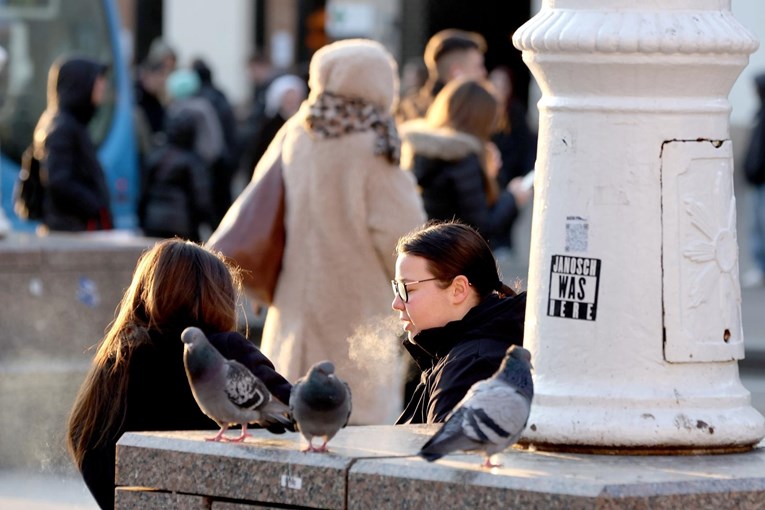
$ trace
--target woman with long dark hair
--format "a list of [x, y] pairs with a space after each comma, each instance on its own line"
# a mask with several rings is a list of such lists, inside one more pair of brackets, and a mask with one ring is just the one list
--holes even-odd
[[218, 426], [202, 413], [194, 399], [184, 369], [181, 333], [188, 325], [200, 328], [225, 358], [237, 360], [246, 366], [265, 383], [274, 396], [284, 403], [288, 402], [291, 385], [275, 371], [272, 364], [252, 343], [235, 331], [239, 276], [225, 263], [220, 255], [190, 242], [173, 239], [158, 243], [139, 258], [131, 284], [125, 293], [114, 320], [97, 350], [89, 372], [79, 391], [70, 416], [67, 437], [70, 454], [101, 508], [114, 508], [115, 446], [120, 436], [126, 431], [212, 429]]
[[441, 90], [430, 107], [425, 118], [404, 123], [399, 127], [403, 141], [402, 154], [402, 165], [412, 171], [416, 178], [421, 192], [424, 207], [429, 219], [444, 220], [456, 218], [474, 227], [487, 239], [509, 232], [521, 206], [530, 199], [530, 192], [519, 189], [516, 181], [504, 188], [499, 188], [497, 174], [501, 165], [501, 157], [491, 138], [500, 117], [499, 102], [488, 82], [472, 80], [452, 80]]

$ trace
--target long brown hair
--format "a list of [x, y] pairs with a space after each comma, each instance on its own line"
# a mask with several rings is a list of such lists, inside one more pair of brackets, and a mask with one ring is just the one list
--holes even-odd
[[396, 249], [396, 254], [410, 254], [426, 259], [429, 271], [440, 281], [449, 284], [456, 276], [464, 275], [482, 299], [495, 292], [502, 296], [514, 296], [517, 292], [501, 281], [496, 261], [490, 247], [482, 236], [472, 227], [456, 220], [444, 221], [433, 220], [407, 234], [399, 239]]
[[133, 352], [140, 345], [153, 342], [149, 331], [166, 331], [194, 325], [206, 332], [232, 331], [236, 324], [236, 304], [241, 283], [239, 274], [227, 265], [221, 255], [189, 241], [170, 239], [158, 243], [139, 257], [130, 286], [126, 291], [117, 310], [115, 318], [98, 347], [88, 374], [77, 395], [69, 420], [67, 438], [68, 448], [76, 464], [81, 467], [85, 452], [105, 443], [124, 420], [124, 404], [127, 390], [129, 366]]
[[474, 136], [484, 145], [478, 156], [483, 170], [484, 187], [487, 195], [489, 205], [493, 204], [499, 196], [498, 182], [487, 174], [487, 156], [485, 146], [489, 141], [497, 126], [500, 112], [498, 99], [494, 93], [491, 83], [487, 81], [469, 80], [451, 80], [437, 95], [427, 112], [426, 119], [427, 124], [435, 128], [450, 128], [456, 131]]

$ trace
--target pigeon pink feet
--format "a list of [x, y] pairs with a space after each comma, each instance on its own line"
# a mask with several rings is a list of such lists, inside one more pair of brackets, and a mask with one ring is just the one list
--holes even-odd
[[491, 458], [492, 457], [488, 456], [481, 465], [484, 468], [490, 469], [493, 468], [498, 468], [503, 466], [499, 463], [495, 463], [497, 464], [491, 462]]
[[314, 447], [311, 440], [309, 440], [309, 445], [305, 448], [300, 451], [305, 452], [327, 453], [329, 451], [327, 445], [327, 441], [324, 441], [321, 446], [317, 447]]
[[237, 437], [228, 441], [233, 442], [242, 442], [248, 437], [252, 437], [252, 435], [247, 432], [247, 428], [246, 424], [242, 424], [242, 430], [240, 436]]

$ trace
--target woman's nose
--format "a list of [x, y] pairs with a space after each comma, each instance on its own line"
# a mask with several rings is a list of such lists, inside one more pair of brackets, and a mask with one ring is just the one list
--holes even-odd
[[400, 296], [399, 297], [396, 293], [393, 300], [391, 305], [393, 310], [395, 310], [399, 311], [404, 310], [404, 303]]

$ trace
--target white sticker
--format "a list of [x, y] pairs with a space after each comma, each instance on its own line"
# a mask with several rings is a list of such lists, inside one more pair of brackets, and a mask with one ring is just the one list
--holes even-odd
[[587, 219], [577, 216], [567, 216], [566, 228], [565, 249], [566, 252], [588, 252], [588, 243], [589, 225], [586, 220]]
[[289, 489], [298, 490], [302, 490], [302, 480], [300, 477], [296, 477], [288, 475], [281, 475], [281, 487], [285, 487]]

